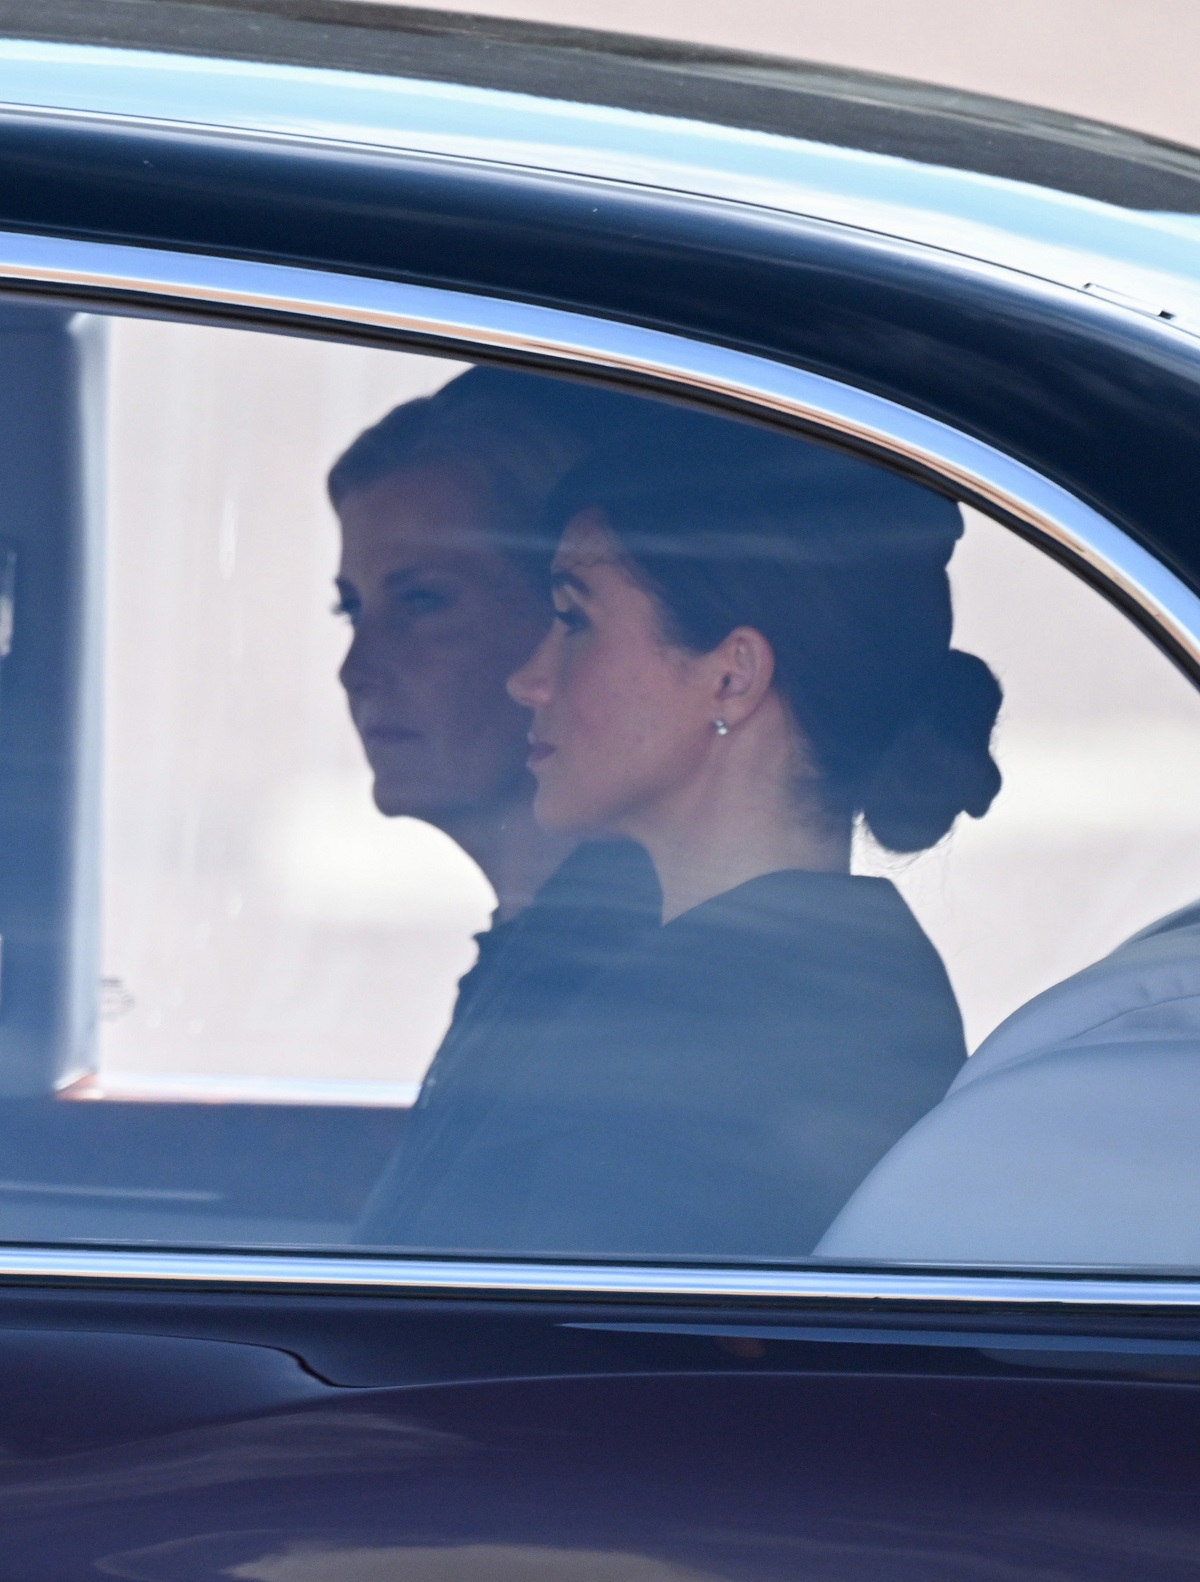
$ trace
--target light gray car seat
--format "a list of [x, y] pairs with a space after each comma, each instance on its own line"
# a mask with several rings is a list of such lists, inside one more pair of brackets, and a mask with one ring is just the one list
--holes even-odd
[[902, 1138], [868, 1176], [819, 1243], [815, 1255], [830, 1260], [875, 1260], [964, 1264], [1191, 1267], [1200, 1264], [1200, 904], [1191, 905], [1138, 933], [1100, 961], [1035, 998], [1003, 1022], [972, 1056], [942, 1102]]

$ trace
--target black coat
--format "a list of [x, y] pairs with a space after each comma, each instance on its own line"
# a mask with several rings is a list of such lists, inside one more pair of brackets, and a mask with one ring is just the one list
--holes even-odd
[[860, 1181], [890, 1146], [941, 1097], [965, 1058], [960, 1015], [940, 958], [894, 887], [885, 880], [789, 870], [754, 879], [661, 926], [631, 929], [623, 946], [594, 959], [578, 991], [531, 1025], [476, 1024], [474, 1057], [461, 1062], [444, 1089], [434, 1088], [414, 1130], [409, 1166], [377, 1202], [364, 1237], [406, 1246], [504, 1253], [786, 1258], [806, 1255]]

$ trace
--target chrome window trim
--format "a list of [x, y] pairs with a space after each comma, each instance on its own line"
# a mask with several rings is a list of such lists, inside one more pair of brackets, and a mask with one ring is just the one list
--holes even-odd
[[886, 1303], [925, 1306], [933, 1304], [1095, 1308], [1200, 1308], [1200, 1281], [1192, 1278], [993, 1272], [864, 1270], [563, 1262], [393, 1255], [358, 1255], [8, 1246], [0, 1249], [0, 1282], [98, 1283], [128, 1285], [298, 1288], [392, 1294], [563, 1298]]
[[[882, 397], [768, 358], [622, 322], [498, 298], [325, 271], [179, 252], [0, 231], [0, 284], [56, 290], [115, 309], [132, 301], [246, 313], [260, 322], [327, 324], [436, 344], [440, 350], [488, 351], [622, 375], [687, 394], [713, 397], [827, 432], [938, 478], [1052, 545], [1117, 594], [1200, 675], [1200, 598], [1156, 558], [1093, 508], [1015, 459], [955, 428]], [[1056, 1273], [737, 1268], [280, 1253], [0, 1246], [0, 1280], [237, 1285], [540, 1296], [1018, 1304], [1103, 1307], [1200, 1307], [1200, 1279]], [[1072, 298], [1066, 289], [1025, 281], [1025, 290]]]

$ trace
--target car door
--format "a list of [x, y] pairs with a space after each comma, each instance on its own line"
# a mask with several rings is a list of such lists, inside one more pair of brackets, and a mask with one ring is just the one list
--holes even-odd
[[[1054, 1044], [1028, 1042], [1004, 1078], [1008, 1110], [975, 1102], [999, 1077], [956, 1090], [895, 1141], [823, 1239], [763, 1254], [747, 1217], [734, 1242], [538, 1241], [514, 1227], [488, 1242], [365, 1229], [368, 1207], [410, 1154], [429, 1071], [498, 896], [476, 858], [413, 802], [390, 816], [337, 680], [350, 638], [328, 615], [341, 549], [330, 470], [389, 412], [436, 397], [472, 367], [539, 377], [561, 408], [582, 401], [580, 456], [601, 439], [601, 397], [629, 401], [645, 426], [685, 409], [907, 482], [959, 511], [949, 571], [956, 647], [981, 655], [1006, 692], [993, 747], [1005, 782], [992, 807], [919, 855], [897, 858], [857, 829], [854, 873], [894, 885], [941, 956], [972, 1050], [1196, 898], [1200, 869], [1192, 790], [1200, 737], [1194, 433], [1200, 346], [1182, 321], [877, 231], [591, 174], [392, 149], [343, 137], [223, 126], [208, 67], [148, 56], [136, 63], [176, 115], [96, 112], [131, 62], [104, 58], [75, 102], [4, 116], [2, 530], [0, 735], [3, 971], [0, 1350], [4, 1572], [18, 1578], [630, 1578], [1183, 1577], [1195, 1571], [1197, 1359], [1187, 1126], [1190, 1100], [1189, 940], [1170, 959], [1167, 989], [1135, 962], [1138, 1054], [1110, 1037], [1126, 1087], [1098, 1086], [1092, 1021], [1073, 1030], [1061, 1102], [1084, 1123], [1071, 1151], [1035, 1125], [1050, 1088], [1015, 1084]], [[484, 1116], [515, 1154], [537, 1147], [548, 1064], [520, 1074], [525, 1102]], [[271, 66], [256, 86], [312, 108], [336, 88], [317, 71]], [[444, 591], [389, 590], [391, 631], [409, 634]], [[719, 1143], [711, 1108], [695, 1145], [661, 1150], [684, 1169]], [[769, 1032], [749, 1003], [736, 1034], [751, 1056]], [[1094, 1210], [1086, 1183], [1107, 1172], [1117, 1206]], [[718, 1090], [740, 1105], [756, 1079], [750, 1065]]]

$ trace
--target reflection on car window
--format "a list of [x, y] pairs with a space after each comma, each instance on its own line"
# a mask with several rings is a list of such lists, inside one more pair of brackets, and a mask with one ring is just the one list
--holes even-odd
[[[6, 413], [0, 458], [24, 510], [1, 545], [8, 649], [0, 665], [3, 993], [0, 1027], [0, 1237], [679, 1259], [1187, 1262], [1182, 1241], [1090, 1240], [1086, 1214], [1048, 1224], [1024, 1253], [1012, 1177], [1087, 1180], [1111, 1108], [1137, 1047], [1162, 1106], [1181, 1103], [1192, 1023], [1164, 1007], [1195, 958], [1191, 923], [1154, 924], [1200, 897], [1194, 802], [1200, 720], [1194, 688], [1123, 614], [1041, 551], [928, 485], [829, 443], [579, 380], [297, 337], [21, 307], [0, 328], [1, 350], [45, 399]], [[972, 1187], [946, 1224], [947, 1181], [968, 1157]], [[1172, 1059], [1145, 1049], [1169, 1024]], [[1131, 1145], [1125, 1169], [1153, 1178]]]

